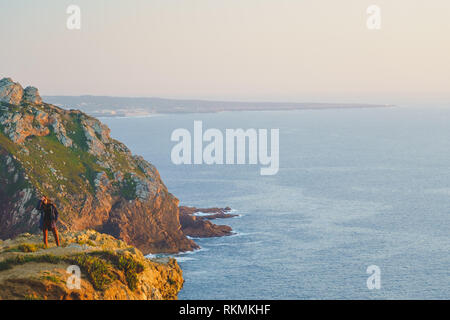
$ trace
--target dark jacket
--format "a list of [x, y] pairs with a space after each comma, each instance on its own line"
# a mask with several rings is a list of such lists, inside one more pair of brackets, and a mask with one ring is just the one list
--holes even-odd
[[[51, 213], [49, 217], [51, 221], [48, 221], [46, 227], [56, 228], [56, 222], [58, 221], [59, 215], [59, 214], [55, 206], [52, 203], [48, 204]], [[45, 204], [44, 204], [41, 199], [38, 203], [38, 204], [36, 209], [41, 212], [40, 221], [40, 229], [43, 230], [44, 228]], [[50, 226], [48, 224], [49, 222]]]

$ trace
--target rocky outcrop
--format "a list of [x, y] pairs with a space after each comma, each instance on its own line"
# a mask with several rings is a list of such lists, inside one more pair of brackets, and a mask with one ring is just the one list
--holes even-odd
[[[146, 259], [140, 251], [113, 237], [90, 230], [81, 232], [68, 232], [61, 234], [62, 244], [60, 248], [52, 245], [46, 250], [41, 243], [42, 237], [24, 233], [13, 240], [0, 241], [0, 300], [28, 299], [39, 300], [159, 300], [176, 299], [183, 285], [182, 272], [175, 259]], [[76, 286], [72, 273], [68, 271], [68, 267], [76, 265], [81, 272], [80, 285]]]
[[30, 86], [26, 88], [25, 87], [24, 94], [22, 100], [23, 102], [28, 103], [38, 104], [42, 104], [42, 99], [37, 88]]
[[23, 103], [42, 104], [42, 100], [40, 96], [37, 88], [29, 86], [24, 90], [22, 86], [19, 83], [15, 82], [10, 78], [4, 78], [0, 80], [0, 101], [8, 103], [14, 105], [19, 105]]
[[230, 218], [237, 217], [240, 215], [229, 213], [233, 210], [229, 207], [221, 208], [200, 208], [184, 206], [180, 206], [180, 215], [201, 215], [205, 219], [211, 220], [216, 219], [225, 219]]
[[[2, 112], [0, 119], [0, 123], [4, 128], [3, 132], [14, 142], [19, 144], [23, 144], [26, 138], [30, 136], [48, 136], [51, 132], [49, 127], [50, 121], [48, 114], [44, 113], [39, 110], [34, 110], [34, 113], [6, 112]], [[3, 110], [8, 110], [4, 106]]]
[[[233, 234], [231, 227], [224, 225], [217, 225], [208, 220], [220, 218], [229, 218], [236, 217], [236, 214], [230, 214], [231, 208], [205, 208], [201, 209], [193, 207], [188, 207], [182, 206], [180, 209], [180, 220], [183, 232], [190, 237], [201, 238], [228, 236]], [[195, 215], [199, 213], [203, 213], [200, 215]]]
[[14, 81], [10, 78], [4, 78], [0, 80], [0, 101], [16, 105], [20, 104], [22, 100], [23, 96], [23, 89], [21, 85], [17, 83], [13, 82]]
[[8, 239], [25, 232], [37, 232], [39, 216], [35, 208], [40, 195], [47, 195], [54, 201], [60, 212], [59, 228], [68, 231], [78, 231], [86, 229], [93, 229], [110, 234], [140, 249], [145, 253], [174, 253], [199, 248], [192, 240], [188, 239], [181, 229], [178, 206], [180, 202], [168, 190], [162, 181], [156, 168], [141, 157], [132, 155], [125, 145], [111, 138], [109, 129], [98, 120], [76, 110], [65, 110], [46, 103], [38, 104], [37, 92], [28, 88], [25, 100], [19, 90], [20, 86], [9, 79], [3, 79], [0, 88], [3, 95], [0, 104], [0, 239]]

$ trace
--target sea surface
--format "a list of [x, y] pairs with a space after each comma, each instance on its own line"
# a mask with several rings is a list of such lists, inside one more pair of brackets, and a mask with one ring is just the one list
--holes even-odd
[[[133, 153], [141, 155], [156, 166], [169, 190], [180, 199], [182, 205], [201, 207], [231, 206], [240, 216], [232, 219], [215, 220], [215, 224], [229, 224], [236, 232], [234, 236], [209, 239], [196, 239], [202, 250], [176, 256], [184, 272], [185, 286], [178, 296], [182, 299], [450, 299], [450, 107], [396, 108], [311, 110], [271, 112], [229, 112], [210, 114], [178, 114], [136, 118], [106, 118], [102, 119], [112, 130], [112, 136], [127, 144]], [[260, 176], [260, 165], [174, 165], [171, 161], [171, 150], [175, 143], [170, 140], [173, 129], [185, 128], [193, 132], [193, 120], [202, 120], [204, 129], [215, 128], [222, 130], [239, 128], [280, 129], [280, 170], [276, 176]], [[368, 290], [366, 269], [372, 265], [379, 266], [381, 289]]]

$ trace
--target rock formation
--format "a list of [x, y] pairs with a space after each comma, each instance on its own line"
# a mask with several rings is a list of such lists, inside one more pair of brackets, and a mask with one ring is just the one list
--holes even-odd
[[[218, 237], [232, 235], [233, 233], [231, 227], [224, 225], [217, 225], [207, 220], [209, 220], [220, 218], [229, 218], [236, 217], [236, 214], [229, 214], [230, 208], [205, 208], [201, 209], [193, 207], [180, 206], [180, 220], [183, 232], [190, 237], [201, 238]], [[205, 215], [199, 216], [195, 216], [195, 214], [201, 212]]]
[[181, 228], [179, 218], [178, 199], [168, 192], [155, 167], [141, 157], [132, 155], [126, 146], [110, 137], [109, 129], [98, 120], [76, 110], [66, 110], [41, 102], [37, 89], [29, 87], [24, 91], [20, 85], [8, 78], [0, 80], [0, 239], [11, 238], [21, 233], [38, 231], [39, 214], [35, 208], [37, 202], [41, 195], [47, 195], [54, 201], [60, 212], [61, 217], [59, 226], [62, 230], [75, 231], [94, 229], [111, 235], [137, 247], [145, 253], [172, 253], [192, 250], [198, 247], [194, 242], [186, 237]]
[[23, 97], [24, 91], [21, 85], [17, 83], [13, 82], [14, 81], [10, 78], [3, 78], [0, 82], [0, 101], [12, 104], [17, 105], [21, 103]]
[[[62, 244], [59, 248], [51, 245], [49, 249], [44, 249], [41, 243], [42, 237], [24, 233], [13, 240], [0, 241], [0, 300], [23, 299], [44, 300], [159, 300], [176, 299], [179, 291], [183, 285], [182, 273], [175, 259], [146, 259], [140, 251], [108, 235], [98, 233], [91, 230], [80, 232], [68, 232], [61, 234]], [[72, 275], [67, 272], [67, 268], [73, 265], [79, 266], [81, 273], [81, 280], [79, 284], [79, 289], [75, 286], [76, 282], [68, 278]]]
[[30, 87], [25, 88], [23, 98], [23, 102], [27, 103], [40, 104], [43, 102], [39, 94], [39, 92], [37, 88], [29, 86]]

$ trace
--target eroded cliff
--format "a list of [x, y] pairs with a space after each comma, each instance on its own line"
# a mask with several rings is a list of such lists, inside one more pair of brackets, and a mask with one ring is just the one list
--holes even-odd
[[123, 144], [111, 138], [109, 129], [98, 120], [76, 110], [65, 110], [50, 104], [43, 103], [36, 88], [30, 87], [25, 89], [8, 78], [0, 80], [0, 239], [12, 238], [21, 233], [38, 231], [39, 215], [35, 207], [40, 195], [46, 195], [53, 199], [61, 214], [59, 226], [62, 230], [73, 231], [92, 229], [109, 234], [139, 248], [145, 253], [172, 253], [192, 250], [198, 247], [194, 242], [186, 237], [181, 228], [178, 208], [179, 202], [167, 189], [155, 167], [141, 157], [132, 155], [129, 149]]

